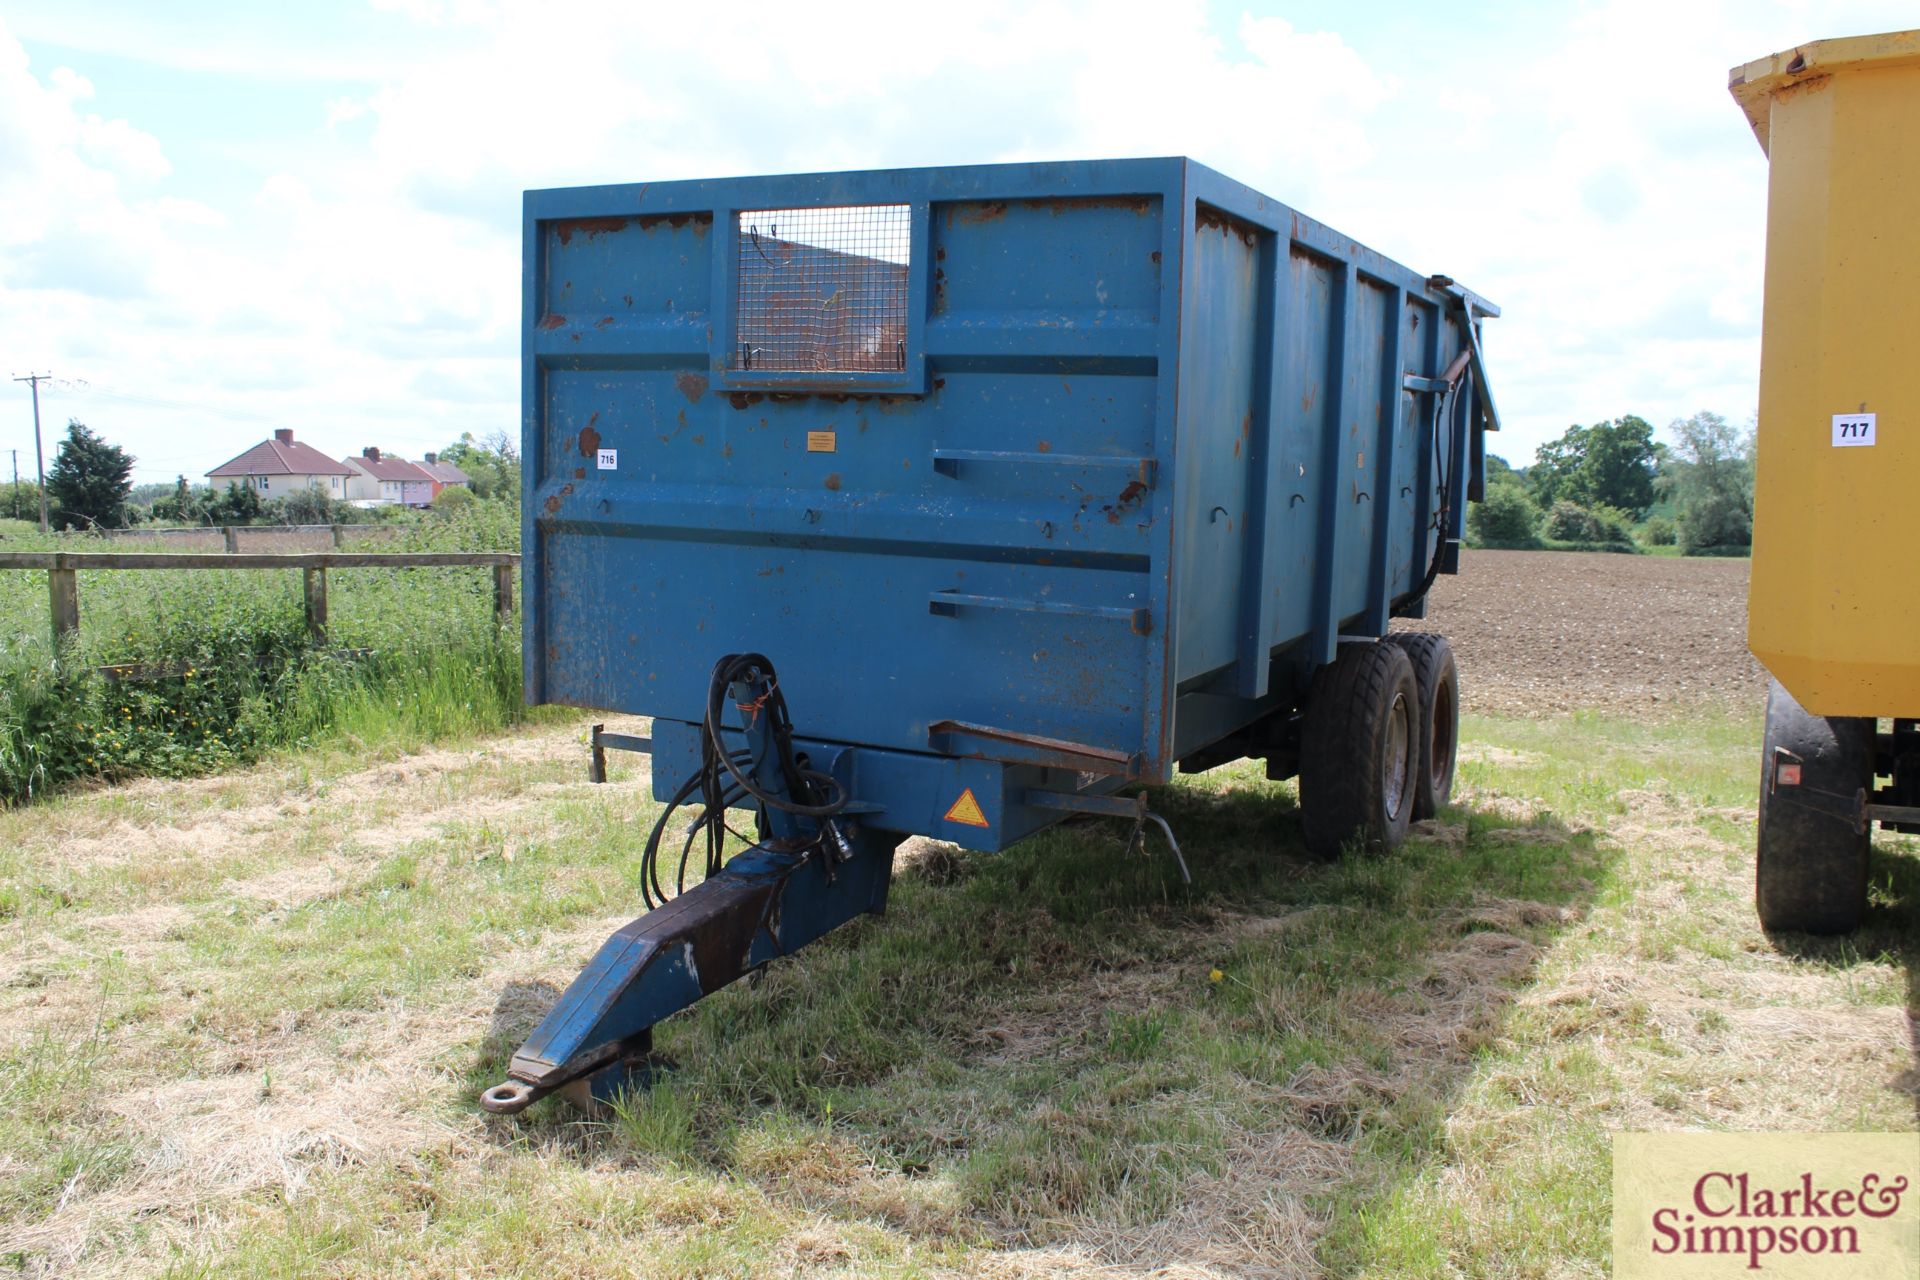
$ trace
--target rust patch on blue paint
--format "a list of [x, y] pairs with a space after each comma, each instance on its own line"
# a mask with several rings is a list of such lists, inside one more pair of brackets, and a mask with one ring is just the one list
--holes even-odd
[[1256, 246], [1259, 235], [1254, 227], [1235, 218], [1212, 206], [1201, 204], [1196, 207], [1196, 230], [1219, 230], [1224, 233], [1237, 236], [1249, 247]]
[[1123, 515], [1139, 506], [1148, 487], [1142, 480], [1134, 479], [1122, 490], [1114, 504], [1102, 506], [1102, 510], [1110, 523], [1118, 524]]
[[624, 230], [629, 224], [630, 219], [620, 216], [559, 220], [552, 224], [553, 231], [562, 246], [570, 244], [574, 234], [581, 234], [590, 239], [599, 235]]
[[1111, 209], [1130, 211], [1144, 217], [1152, 211], [1155, 197], [1145, 195], [1115, 195], [1111, 196], [1082, 196], [1027, 200], [1023, 202], [1024, 207], [1048, 211], [1055, 215], [1086, 210]]
[[696, 234], [703, 234], [711, 227], [712, 213], [703, 211], [678, 213], [641, 215], [635, 220], [642, 231], [653, 231], [663, 226], [676, 230], [692, 226]]
[[958, 202], [948, 207], [948, 221], [951, 226], [956, 220], [963, 224], [979, 225], [1004, 219], [1008, 205], [1003, 201]]

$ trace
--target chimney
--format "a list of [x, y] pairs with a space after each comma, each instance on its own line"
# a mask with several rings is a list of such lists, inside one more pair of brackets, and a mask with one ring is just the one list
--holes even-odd
[[283, 429], [274, 430], [274, 437], [277, 442], [291, 445], [294, 441], [294, 433], [292, 429]]
[[363, 449], [363, 457], [374, 462], [378, 462], [381, 456], [380, 451], [377, 447], [370, 446]]
[[437, 464], [437, 454], [434, 452], [428, 452], [424, 454], [425, 461], [429, 466]]

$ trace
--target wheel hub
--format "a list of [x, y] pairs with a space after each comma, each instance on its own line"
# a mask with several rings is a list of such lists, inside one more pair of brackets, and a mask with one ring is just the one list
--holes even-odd
[[1387, 740], [1383, 763], [1382, 792], [1388, 815], [1397, 818], [1405, 805], [1410, 789], [1411, 710], [1404, 695], [1396, 695], [1387, 720]]

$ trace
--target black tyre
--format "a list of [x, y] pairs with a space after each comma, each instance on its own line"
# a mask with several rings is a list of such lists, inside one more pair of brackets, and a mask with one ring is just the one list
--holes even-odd
[[[1827, 718], [1808, 714], [1777, 681], [1772, 683], [1768, 696], [1759, 805], [1756, 874], [1756, 907], [1766, 930], [1829, 934], [1847, 933], [1857, 928], [1866, 906], [1870, 836], [1836, 810], [1851, 804], [1862, 789], [1872, 787], [1876, 723], [1871, 718]], [[1798, 765], [1798, 783], [1780, 772], [1782, 765]]]
[[1413, 820], [1432, 818], [1449, 803], [1455, 772], [1458, 745], [1459, 675], [1449, 642], [1443, 635], [1409, 631], [1389, 638], [1407, 653], [1413, 668], [1417, 687], [1420, 722], [1414, 789]]
[[1412, 817], [1419, 728], [1418, 691], [1411, 660], [1398, 645], [1383, 643], [1342, 645], [1334, 662], [1317, 671], [1308, 698], [1303, 727], [1299, 787], [1307, 848], [1317, 856], [1334, 857], [1351, 842], [1376, 850], [1391, 850], [1404, 839]]

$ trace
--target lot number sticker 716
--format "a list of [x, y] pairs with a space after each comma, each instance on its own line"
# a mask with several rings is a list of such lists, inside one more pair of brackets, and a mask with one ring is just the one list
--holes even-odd
[[1833, 414], [1832, 421], [1832, 447], [1871, 446], [1875, 444], [1876, 424], [1877, 415], [1873, 413]]

